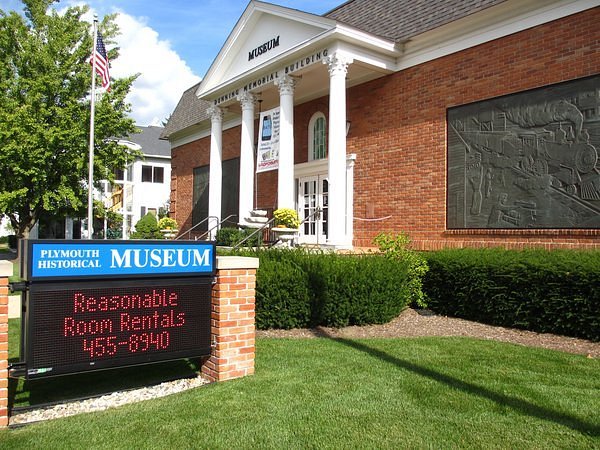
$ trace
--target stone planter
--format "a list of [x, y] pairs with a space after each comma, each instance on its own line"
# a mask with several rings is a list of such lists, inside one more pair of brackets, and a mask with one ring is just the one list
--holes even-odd
[[162, 229], [164, 230], [160, 230], [160, 231], [166, 239], [173, 239], [177, 236], [178, 232], [178, 230], [166, 229]]
[[287, 228], [275, 227], [271, 229], [276, 235], [281, 242], [287, 247], [292, 247], [293, 241], [297, 235], [299, 230], [296, 228]]

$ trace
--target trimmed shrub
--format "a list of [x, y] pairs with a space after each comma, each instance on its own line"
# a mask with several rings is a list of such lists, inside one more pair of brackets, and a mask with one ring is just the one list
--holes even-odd
[[137, 222], [135, 226], [135, 231], [131, 235], [131, 239], [164, 239], [163, 235], [160, 231], [158, 227], [158, 222], [156, 218], [152, 213], [148, 213]]
[[313, 257], [310, 266], [311, 287], [315, 290], [315, 302], [313, 306], [313, 324], [337, 327], [383, 323], [388, 322], [399, 314], [410, 302], [410, 290], [408, 286], [408, 264], [392, 260], [381, 255], [346, 255], [325, 254], [318, 257]]
[[429, 307], [435, 312], [491, 324], [579, 337], [599, 341], [600, 335], [600, 252], [594, 251], [536, 250], [514, 251], [498, 249], [462, 249], [458, 250], [445, 250], [426, 254], [430, 269], [424, 279], [424, 287]]
[[337, 327], [389, 322], [410, 304], [410, 290], [406, 281], [408, 277], [408, 263], [393, 260], [382, 255], [342, 255], [327, 253], [314, 253], [299, 249], [271, 250], [236, 252], [245, 256], [260, 257], [256, 288], [256, 321], [258, 329], [312, 327], [320, 325]]
[[283, 329], [302, 328], [310, 325], [311, 314], [312, 294], [309, 284], [308, 274], [291, 259], [265, 257], [267, 252], [261, 252], [259, 272], [256, 285], [256, 326], [260, 329]]

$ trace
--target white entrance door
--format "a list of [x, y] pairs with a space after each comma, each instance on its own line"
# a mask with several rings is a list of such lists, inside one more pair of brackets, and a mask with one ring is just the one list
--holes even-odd
[[[299, 242], [309, 244], [326, 244], [328, 229], [328, 180], [324, 175], [299, 178], [298, 193], [298, 202], [299, 216], [301, 221], [307, 220], [300, 226], [300, 231]], [[320, 210], [319, 214], [316, 210]]]

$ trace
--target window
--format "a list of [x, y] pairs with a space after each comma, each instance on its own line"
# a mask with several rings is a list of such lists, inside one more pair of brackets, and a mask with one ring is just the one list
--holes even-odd
[[164, 168], [162, 167], [154, 167], [153, 170], [153, 182], [156, 183], [163, 183], [164, 181]]
[[309, 161], [323, 159], [327, 158], [327, 147], [326, 124], [325, 114], [318, 112], [314, 114], [309, 122]]
[[120, 168], [115, 169], [114, 172], [115, 177], [115, 181], [132, 181], [132, 165], [128, 165], [125, 170]]
[[141, 209], [141, 213], [140, 217], [143, 217], [148, 214], [152, 214], [153, 216], [157, 217], [157, 209], [155, 208], [148, 208], [144, 206], [142, 206]]
[[142, 166], [142, 182], [152, 182], [152, 166]]
[[164, 181], [164, 167], [158, 167], [143, 165], [142, 168], [142, 182], [163, 183]]
[[207, 221], [201, 222], [208, 216], [209, 174], [209, 165], [205, 166], [194, 168], [193, 175], [193, 192], [192, 203], [193, 207], [192, 212], [192, 225], [194, 226], [202, 222], [202, 224], [196, 229], [199, 231], [208, 231], [208, 226]]

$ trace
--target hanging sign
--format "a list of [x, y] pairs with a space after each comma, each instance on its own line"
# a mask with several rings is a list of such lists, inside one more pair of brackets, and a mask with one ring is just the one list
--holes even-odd
[[278, 163], [280, 143], [280, 107], [260, 113], [260, 119], [259, 134], [257, 154], [257, 173], [278, 169]]

